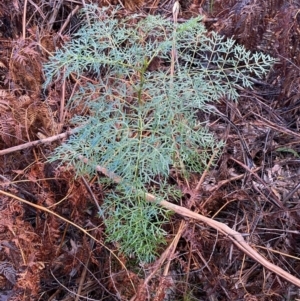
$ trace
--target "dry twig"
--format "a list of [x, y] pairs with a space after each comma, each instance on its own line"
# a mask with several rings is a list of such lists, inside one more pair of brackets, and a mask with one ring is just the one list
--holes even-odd
[[[199, 214], [181, 206], [174, 204], [164, 200], [159, 201], [155, 196], [149, 193], [145, 193], [145, 197], [147, 201], [156, 203], [167, 209], [171, 210], [180, 215], [187, 218], [191, 218], [203, 222], [221, 233], [230, 239], [239, 249], [269, 270], [275, 273], [279, 276], [299, 287], [300, 287], [300, 279], [283, 270], [283, 269], [270, 262], [261, 255], [248, 244], [240, 233], [232, 229], [225, 224]], [[113, 173], [109, 171], [105, 168], [101, 166], [96, 166], [96, 170], [102, 173], [117, 183], [122, 183], [122, 178]], [[79, 155], [79, 159], [88, 165], [89, 160]]]
[[0, 156], [3, 155], [4, 155], [21, 150], [31, 147], [43, 144], [50, 143], [56, 141], [60, 139], [63, 139], [77, 132], [81, 127], [78, 127], [63, 133], [57, 135], [42, 139], [33, 141], [23, 144], [5, 149], [0, 151]]

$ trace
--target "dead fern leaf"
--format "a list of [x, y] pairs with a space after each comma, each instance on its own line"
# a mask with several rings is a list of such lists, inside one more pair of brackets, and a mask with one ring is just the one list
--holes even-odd
[[126, 9], [133, 11], [138, 9], [143, 5], [144, 5], [145, 0], [144, 2], [144, 0], [123, 0], [124, 5]]
[[0, 60], [0, 69], [7, 69], [6, 65], [2, 62]]
[[40, 92], [42, 79], [41, 54], [34, 49], [37, 47], [35, 42], [28, 42], [27, 40], [19, 39], [14, 43], [11, 58], [9, 65], [9, 70], [12, 81], [22, 89], [29, 95], [33, 95], [37, 96]]
[[6, 90], [2, 89], [0, 89], [0, 115], [2, 111], [7, 111], [7, 110], [9, 107], [9, 103], [12, 98], [12, 97]]
[[0, 125], [0, 136], [4, 143], [9, 146], [12, 145], [13, 140], [14, 136], [14, 132], [13, 130], [15, 126], [15, 123], [9, 114], [1, 114]]
[[8, 101], [2, 100], [0, 98], [0, 112], [3, 108], [3, 110], [7, 110], [8, 108], [8, 103], [9, 105]]
[[11, 263], [4, 261], [6, 262], [0, 262], [0, 274], [4, 275], [7, 280], [12, 284], [14, 285], [16, 282], [16, 271], [12, 265]]

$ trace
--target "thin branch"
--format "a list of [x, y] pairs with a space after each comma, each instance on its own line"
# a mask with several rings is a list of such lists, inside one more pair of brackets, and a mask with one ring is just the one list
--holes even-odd
[[27, 0], [25, 0], [24, 3], [24, 7], [22, 21], [22, 35], [24, 41], [26, 37], [26, 19], [27, 3], [28, 3]]
[[[158, 204], [167, 209], [171, 210], [180, 215], [187, 218], [191, 218], [203, 222], [213, 228], [223, 234], [231, 240], [239, 249], [269, 270], [275, 273], [279, 276], [290, 282], [300, 288], [300, 279], [283, 270], [283, 269], [277, 266], [270, 262], [261, 255], [246, 242], [243, 237], [242, 234], [232, 229], [225, 224], [204, 216], [200, 214], [194, 212], [186, 208], [176, 205], [164, 200], [160, 200], [156, 197], [149, 193], [145, 193], [145, 198], [148, 202], [152, 202]], [[117, 183], [121, 183], [123, 181], [122, 178], [111, 172], [104, 167], [98, 165], [95, 170], [99, 171]], [[88, 165], [89, 160], [79, 155], [79, 159]]]
[[43, 139], [32, 141], [27, 143], [12, 147], [2, 150], [0, 150], [0, 156], [3, 155], [4, 155], [21, 150], [38, 145], [43, 144], [54, 142], [54, 141], [65, 138], [75, 133], [80, 129], [83, 127], [81, 126], [76, 128], [75, 128], [64, 133], [63, 133], [53, 136]]
[[141, 299], [140, 295], [145, 291], [148, 285], [148, 284], [165, 262], [167, 261], [163, 274], [164, 277], [168, 277], [167, 276], [171, 261], [173, 257], [180, 238], [181, 238], [182, 234], [186, 228], [186, 223], [185, 221], [181, 221], [181, 223], [177, 233], [173, 240], [167, 248], [161, 255], [154, 265], [151, 272], [146, 278], [143, 283], [139, 288], [138, 292], [129, 300], [132, 301], [136, 301], [141, 300]]
[[62, 35], [63, 32], [67, 26], [69, 24], [72, 17], [73, 16], [76, 14], [80, 7], [81, 6], [77, 5], [76, 6], [71, 12], [66, 19], [64, 23], [58, 33], [59, 36]]
[[55, 1], [52, 9], [52, 14], [49, 21], [48, 22], [48, 26], [47, 30], [50, 31], [51, 31], [53, 27], [53, 23], [54, 24], [60, 8], [62, 6], [63, 2], [63, 0], [60, 0], [56, 2]]
[[63, 76], [62, 91], [60, 105], [60, 114], [59, 119], [60, 117], [60, 121], [61, 127], [64, 123], [64, 116], [65, 116], [64, 112], [65, 106], [65, 93], [66, 87], [65, 70], [65, 66], [63, 69]]
[[286, 210], [286, 208], [284, 205], [275, 194], [266, 184], [255, 172], [247, 166], [241, 162], [231, 156], [229, 158], [244, 168], [248, 172], [255, 177], [255, 179], [263, 185], [268, 192], [268, 197], [262, 193], [262, 197], [267, 201], [269, 201], [276, 206], [281, 209]]
[[215, 150], [211, 157], [209, 162], [200, 179], [197, 185], [195, 190], [198, 192], [199, 191], [204, 180], [209, 170], [209, 169], [213, 163], [214, 160], [219, 150], [217, 150], [219, 149]]

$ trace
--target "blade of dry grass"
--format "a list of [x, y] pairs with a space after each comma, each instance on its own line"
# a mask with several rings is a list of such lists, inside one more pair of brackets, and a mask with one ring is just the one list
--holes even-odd
[[[30, 202], [13, 194], [0, 190], [0, 194], [4, 195], [11, 198], [26, 204], [39, 210], [41, 210], [50, 214], [60, 219], [70, 225], [71, 225], [81, 231], [86, 235], [92, 239], [94, 241], [98, 243], [110, 252], [117, 260], [128, 275], [128, 276], [130, 280], [129, 274], [128, 270], [124, 264], [113, 251], [106, 246], [99, 240], [97, 239], [86, 230], [80, 226], [73, 222], [67, 219], [53, 211], [43, 206], [38, 205]], [[134, 289], [135, 289], [134, 285], [131, 280], [130, 281], [133, 288]]]

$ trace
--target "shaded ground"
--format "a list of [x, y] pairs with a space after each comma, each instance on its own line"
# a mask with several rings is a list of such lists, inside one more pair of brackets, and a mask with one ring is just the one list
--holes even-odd
[[[297, 287], [265, 269], [232, 245], [231, 241], [221, 234], [203, 224], [186, 221], [176, 214], [167, 228], [169, 244], [178, 237], [177, 250], [169, 256], [170, 266], [166, 277], [159, 260], [149, 265], [140, 265], [132, 258], [114, 257], [110, 251], [118, 251], [118, 244], [105, 244], [104, 227], [97, 213], [103, 199], [103, 189], [95, 179], [88, 183], [82, 177], [75, 180], [72, 171], [45, 162], [47, 157], [61, 141], [54, 142], [9, 153], [0, 157], [0, 178], [1, 188], [0, 207], [0, 300], [130, 300], [155, 268], [156, 272], [146, 285], [148, 291], [138, 294], [138, 300], [300, 300]], [[198, 196], [193, 194], [193, 188], [199, 181], [201, 174], [190, 178], [189, 188], [180, 178], [172, 178], [184, 194], [182, 206], [217, 220], [244, 234], [250, 245], [271, 262], [300, 279], [299, 243], [300, 145], [300, 4], [296, 1], [262, 0], [246, 1], [226, 0], [222, 1], [189, 1], [181, 3], [182, 11], [179, 22], [202, 13], [207, 28], [231, 37], [252, 50], [262, 50], [277, 58], [278, 62], [265, 81], [258, 81], [253, 91], [240, 91], [241, 97], [237, 105], [221, 99], [217, 107], [222, 115], [207, 114], [199, 117], [210, 121], [210, 128], [226, 145], [220, 158], [206, 176]], [[68, 100], [77, 88], [72, 79], [64, 85], [57, 81], [46, 93], [42, 88], [43, 78], [42, 65], [53, 51], [68, 41], [81, 23], [76, 13], [85, 1], [28, 1], [25, 10], [23, 1], [3, 0], [0, 5], [0, 150], [67, 131], [70, 118], [77, 112], [69, 111], [62, 115], [60, 111], [62, 99]], [[161, 14], [171, 18], [172, 1], [125, 1], [123, 13], [128, 14], [139, 11], [145, 14]], [[83, 229], [79, 229], [43, 209], [48, 208]], [[105, 6], [111, 1], [92, 1]], [[38, 206], [33, 207], [20, 200], [26, 200]]]

